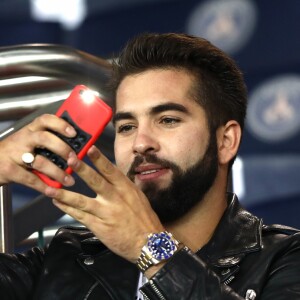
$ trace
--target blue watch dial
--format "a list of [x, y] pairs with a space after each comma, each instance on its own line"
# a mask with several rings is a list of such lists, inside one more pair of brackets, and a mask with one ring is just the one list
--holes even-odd
[[147, 246], [149, 250], [154, 258], [160, 261], [161, 260], [167, 259], [171, 257], [177, 249], [176, 245], [174, 241], [171, 237], [171, 236], [164, 232], [160, 232], [162, 233], [156, 233], [151, 235], [148, 240]]

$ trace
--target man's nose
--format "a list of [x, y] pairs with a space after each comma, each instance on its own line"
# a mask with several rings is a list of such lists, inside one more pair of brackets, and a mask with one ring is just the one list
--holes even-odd
[[133, 152], [136, 154], [145, 154], [151, 152], [157, 152], [159, 149], [159, 144], [157, 139], [154, 135], [154, 133], [149, 130], [138, 130], [136, 134], [136, 135], [133, 146]]

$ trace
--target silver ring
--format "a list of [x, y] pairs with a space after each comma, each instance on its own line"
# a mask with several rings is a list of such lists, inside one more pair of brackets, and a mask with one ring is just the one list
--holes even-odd
[[35, 159], [35, 155], [33, 153], [27, 152], [22, 154], [22, 159], [23, 163], [27, 166], [25, 167], [32, 169], [33, 167], [33, 163]]

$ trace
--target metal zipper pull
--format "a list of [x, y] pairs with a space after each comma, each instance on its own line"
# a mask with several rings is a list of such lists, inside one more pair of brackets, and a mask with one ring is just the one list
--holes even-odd
[[246, 295], [245, 300], [254, 300], [256, 298], [256, 294], [254, 290], [250, 289], [248, 289], [246, 293]]

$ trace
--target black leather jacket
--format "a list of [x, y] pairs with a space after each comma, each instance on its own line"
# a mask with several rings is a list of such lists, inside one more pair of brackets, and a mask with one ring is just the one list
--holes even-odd
[[[243, 209], [235, 196], [231, 194], [228, 207], [209, 243], [196, 254], [191, 253], [188, 249], [181, 249], [142, 289], [146, 299], [167, 299], [171, 300], [184, 299], [211, 300], [222, 299], [245, 299], [248, 290], [253, 290], [257, 297], [248, 299], [275, 300], [291, 300], [300, 299], [300, 234], [298, 230], [282, 226], [265, 226], [259, 219]], [[67, 227], [59, 230], [46, 252], [36, 247], [24, 255], [12, 255], [0, 254], [0, 298], [4, 300], [9, 299], [51, 300], [60, 299], [81, 299], [98, 300], [135, 299], [139, 273], [135, 265], [117, 256], [106, 248], [86, 228], [75, 228]]]

